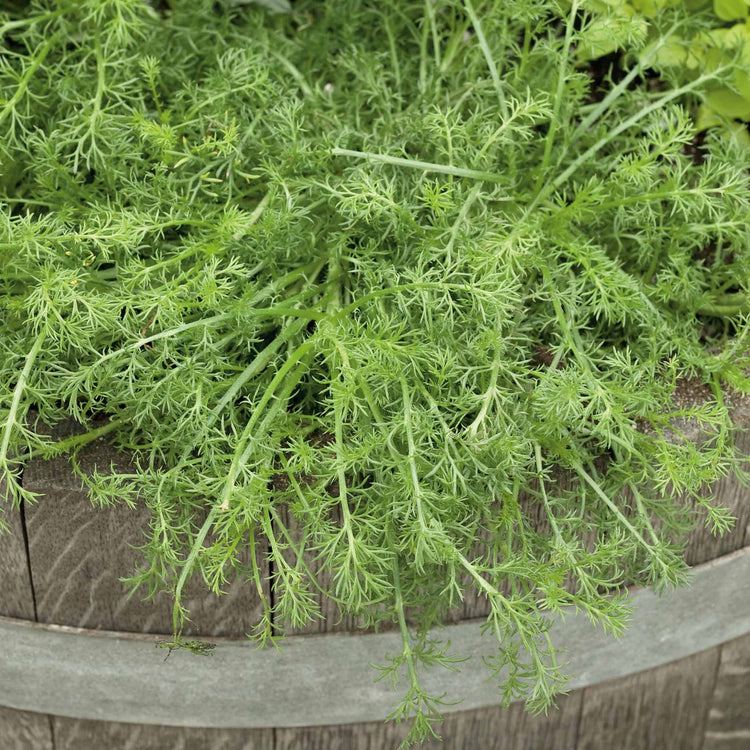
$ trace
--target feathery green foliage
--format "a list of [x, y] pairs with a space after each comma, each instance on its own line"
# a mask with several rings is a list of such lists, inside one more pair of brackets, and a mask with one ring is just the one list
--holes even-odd
[[[704, 91], [697, 115], [698, 130], [718, 125], [744, 145], [750, 148], [750, 137], [744, 124], [735, 120], [750, 121], [750, 3], [745, 0], [593, 0], [589, 6], [597, 18], [587, 28], [578, 49], [579, 59], [587, 60], [619, 50], [642, 45], [645, 38], [649, 43], [641, 51], [641, 59], [644, 64], [659, 70], [670, 69], [684, 81], [726, 64], [732, 65], [733, 74], [728, 78], [718, 79]], [[676, 25], [667, 32], [649, 26], [649, 19], [660, 17], [665, 7], [681, 6], [684, 11], [695, 16], [686, 30]]]
[[[383, 672], [407, 687], [394, 718], [413, 718], [410, 741], [434, 734], [441, 700], [422, 691], [418, 671], [427, 664], [454, 668], [456, 658], [427, 633], [472, 589], [488, 600], [487, 636], [499, 641], [493, 662], [503, 700], [524, 697], [535, 712], [546, 708], [565, 681], [547, 635], [550, 616], [571, 605], [616, 634], [629, 617], [623, 598], [607, 596], [625, 581], [663, 586], [683, 581], [682, 544], [700, 505], [720, 533], [732, 519], [705, 497], [705, 487], [737, 463], [723, 389], [747, 391], [748, 273], [748, 160], [750, 151], [709, 134], [701, 164], [685, 152], [695, 133], [689, 111], [711, 87], [731, 79], [733, 60], [660, 92], [647, 89], [637, 58], [625, 79], [595, 84], [577, 64], [576, 51], [595, 19], [581, 2], [445, 0], [298, 0], [285, 16], [245, 3], [196, 0], [151, 4], [136, 0], [6, 1], [0, 31], [5, 53], [0, 70], [0, 352], [0, 470], [14, 502], [37, 501], [18, 481], [28, 456], [75, 452], [102, 434], [134, 454], [136, 473], [88, 477], [93, 503], [145, 504], [152, 513], [140, 567], [128, 581], [140, 594], [172, 591], [176, 646], [187, 616], [181, 594], [193, 575], [218, 593], [237, 574], [257, 588], [265, 613], [253, 637], [262, 644], [317, 615], [308, 552], [331, 577], [327, 596], [371, 624], [395, 621], [404, 649]], [[112, 421], [55, 446], [27, 419], [32, 406], [47, 424], [72, 415], [85, 426], [104, 414]], [[674, 403], [673, 386], [684, 375], [710, 383], [716, 398], [695, 408]], [[689, 34], [696, 17], [675, 6], [650, 19], [659, 41], [677, 27]], [[264, 598], [260, 570], [265, 557], [274, 571], [274, 603]], [[696, 445], [678, 425], [698, 419], [707, 438]], [[286, 507], [305, 531], [301, 538], [283, 524]]]

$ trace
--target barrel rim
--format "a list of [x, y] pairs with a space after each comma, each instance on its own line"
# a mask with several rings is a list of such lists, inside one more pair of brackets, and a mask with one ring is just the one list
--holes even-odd
[[[178, 651], [165, 660], [164, 653], [153, 648], [160, 636], [94, 630], [36, 623], [0, 617], [0, 706], [72, 718], [189, 727], [242, 728], [295, 727], [382, 721], [399, 697], [387, 681], [376, 682], [372, 664], [384, 664], [384, 654], [400, 652], [399, 635], [393, 632], [370, 634], [343, 633], [288, 636], [280, 649], [255, 649], [244, 639], [206, 638], [218, 646], [209, 658]], [[704, 651], [750, 632], [750, 546], [691, 568], [691, 585], [662, 594], [643, 588], [628, 592], [634, 615], [630, 628], [617, 640], [595, 629], [583, 613], [568, 613], [564, 623], [556, 619], [550, 632], [555, 647], [566, 650], [567, 670], [573, 676], [568, 688], [581, 688], [646, 670]], [[495, 652], [492, 638], [480, 635], [481, 620], [469, 620], [432, 631], [442, 641], [450, 640], [457, 653], [472, 654], [459, 673], [425, 670], [421, 683], [427, 692], [462, 702], [445, 708], [446, 713], [500, 705], [497, 686], [481, 661]]]

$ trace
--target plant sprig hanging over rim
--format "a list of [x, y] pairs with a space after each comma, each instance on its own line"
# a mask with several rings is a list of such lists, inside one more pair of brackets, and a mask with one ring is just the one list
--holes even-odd
[[[262, 644], [318, 615], [317, 570], [328, 571], [331, 586], [322, 592], [365, 623], [396, 622], [404, 649], [382, 673], [406, 681], [407, 693], [392, 717], [413, 720], [410, 741], [434, 734], [441, 700], [422, 691], [418, 671], [428, 664], [453, 668], [457, 658], [426, 635], [472, 589], [487, 599], [487, 635], [499, 641], [495, 670], [504, 701], [524, 697], [535, 712], [548, 706], [565, 680], [547, 637], [550, 616], [572, 605], [612, 632], [621, 631], [629, 617], [623, 599], [606, 596], [627, 581], [664, 586], [684, 580], [683, 542], [700, 506], [718, 533], [731, 525], [729, 513], [706, 500], [705, 487], [737, 464], [723, 388], [747, 392], [748, 268], [748, 152], [710, 135], [700, 165], [687, 152], [695, 131], [687, 109], [733, 72], [722, 66], [682, 83], [647, 86], [636, 61], [624, 77], [598, 88], [576, 64], [576, 46], [589, 25], [586, 3], [530, 2], [297, 2], [290, 17], [235, 3], [174, 2], [162, 13], [139, 0], [36, 2], [0, 18], [0, 32], [8, 53], [0, 73], [0, 160], [1, 471], [13, 502], [37, 500], [18, 481], [27, 458], [72, 452], [104, 434], [134, 455], [134, 474], [84, 476], [94, 503], [144, 503], [152, 512], [141, 566], [128, 581], [137, 591], [174, 593], [174, 646], [185, 628], [184, 587], [197, 574], [215, 593], [248, 567], [265, 612], [253, 637]], [[89, 430], [56, 445], [37, 433], [27, 417], [32, 406], [47, 424], [73, 416]], [[693, 407], [673, 402], [674, 384], [685, 375], [711, 383], [715, 399]], [[653, 21], [665, 31], [703, 23], [675, 6]], [[264, 558], [274, 567], [274, 603], [265, 598], [261, 571]], [[678, 426], [697, 419], [705, 435], [698, 445]], [[304, 534], [286, 527], [280, 509], [288, 508]]]

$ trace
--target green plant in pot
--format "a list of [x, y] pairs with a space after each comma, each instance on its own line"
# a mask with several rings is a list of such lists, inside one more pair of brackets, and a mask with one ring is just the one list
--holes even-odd
[[[263, 600], [265, 614], [251, 637], [264, 644], [286, 623], [300, 625], [316, 615], [311, 555], [331, 582], [324, 593], [369, 625], [395, 621], [404, 647], [387, 668], [404, 696], [393, 717], [414, 719], [410, 740], [433, 733], [441, 701], [420, 687], [419, 670], [425, 664], [453, 667], [457, 658], [430, 634], [471, 589], [488, 599], [487, 638], [496, 638], [500, 696], [543, 711], [566, 681], [547, 636], [551, 615], [573, 606], [614, 634], [628, 621], [627, 605], [615, 592], [625, 582], [663, 587], [684, 581], [684, 536], [700, 515], [720, 534], [733, 520], [706, 495], [706, 486], [737, 464], [724, 391], [748, 392], [748, 150], [709, 133], [700, 164], [686, 150], [696, 131], [687, 108], [736, 74], [737, 60], [721, 61], [689, 79], [653, 93], [643, 84], [638, 60], [619, 82], [590, 80], [576, 52], [596, 20], [581, 2], [297, 2], [291, 15], [239, 3], [89, 0], [16, 6], [0, 22], [8, 55], [0, 72], [2, 140], [0, 466], [12, 502], [45, 502], [20, 486], [18, 475], [28, 458], [75, 453], [102, 435], [133, 455], [133, 474], [81, 473], [94, 504], [144, 504], [151, 512], [140, 568], [127, 580], [138, 596], [166, 589], [174, 596], [174, 646], [185, 645], [183, 591], [197, 575], [217, 594], [240, 571]], [[693, 29], [682, 9], [665, 7], [650, 20], [651, 44], [669, 43], [669, 28]], [[711, 386], [714, 398], [698, 406], [675, 405], [672, 390], [680, 377], [698, 378]], [[84, 432], [55, 444], [38, 431], [29, 410], [48, 425], [73, 416]], [[274, 603], [266, 600], [259, 570], [266, 555], [275, 569]], [[679, 420], [698, 419], [705, 437], [698, 445], [681, 431]]]

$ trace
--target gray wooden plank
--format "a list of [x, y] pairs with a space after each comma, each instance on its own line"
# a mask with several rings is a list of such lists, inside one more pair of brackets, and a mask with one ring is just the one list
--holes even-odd
[[[416, 747], [422, 750], [538, 750], [543, 747], [558, 750], [575, 750], [576, 733], [581, 706], [581, 690], [558, 699], [558, 709], [541, 716], [531, 716], [521, 703], [515, 703], [506, 709], [495, 707], [445, 714], [444, 721], [434, 727], [443, 741], [428, 739]], [[408, 732], [412, 722], [368, 722], [357, 724], [276, 729], [276, 750], [350, 750], [395, 750]]]
[[[367, 626], [365, 617], [342, 612], [337, 603], [323, 594], [318, 588], [312, 588], [312, 594], [321, 615], [301, 628], [282, 623], [286, 635], [294, 636], [318, 633], [355, 632], [362, 634], [375, 632], [374, 628]], [[489, 614], [490, 606], [487, 597], [479, 591], [468, 574], [463, 574], [459, 576], [462, 582], [463, 600], [447, 612], [442, 624], [448, 624], [485, 617]], [[332, 578], [329, 571], [323, 570], [312, 554], [305, 552], [303, 556], [305, 563], [321, 589], [326, 590], [332, 586]], [[300, 525], [288, 508], [282, 506], [279, 510], [279, 516], [297, 544], [301, 538], [302, 532]], [[487, 531], [482, 531], [469, 556], [474, 557], [486, 553], [488, 536]], [[387, 620], [379, 622], [377, 632], [385, 632], [396, 630], [399, 625], [395, 622]], [[407, 607], [405, 615], [409, 626], [417, 626], [416, 613]], [[282, 552], [290, 565], [295, 565], [295, 557], [289, 549]], [[337, 508], [333, 515], [340, 522], [340, 512]]]
[[747, 750], [750, 746], [750, 634], [724, 644], [721, 650], [721, 657], [718, 674], [710, 708], [703, 750]]
[[[369, 722], [363, 723], [281, 729], [276, 729], [276, 739], [275, 750], [395, 750], [407, 735], [409, 724], [396, 724], [392, 722]], [[426, 745], [416, 746], [422, 750]]]
[[[31, 491], [45, 493], [26, 513], [29, 550], [39, 621], [95, 629], [136, 632], [170, 633], [172, 627], [171, 598], [163, 593], [147, 602], [139, 592], [130, 598], [120, 578], [133, 574], [141, 558], [135, 547], [144, 544], [149, 512], [145, 507], [129, 508], [124, 504], [102, 509], [93, 507], [66, 458], [32, 460], [24, 473], [24, 484]], [[220, 597], [213, 595], [196, 575], [186, 590], [184, 601], [192, 618], [183, 632], [211, 636], [242, 636], [252, 630], [262, 616], [262, 607], [254, 587], [238, 576], [228, 584]], [[105, 440], [86, 446], [78, 456], [84, 471], [107, 470], [112, 462], [121, 471], [130, 471], [126, 457], [117, 452]], [[77, 429], [69, 423], [55, 427], [55, 437], [62, 437]], [[267, 578], [266, 561], [260, 560], [262, 573]]]
[[433, 741], [425, 745], [431, 750], [520, 750], [538, 750], [542, 748], [553, 748], [557, 750], [575, 750], [578, 726], [582, 705], [582, 690], [557, 697], [557, 709], [550, 709], [546, 715], [533, 716], [526, 711], [523, 703], [513, 703], [508, 708], [494, 707], [448, 714], [438, 730], [443, 739], [443, 744]]
[[649, 750], [653, 748], [678, 748], [682, 750], [701, 750], [721, 649], [716, 647], [668, 664], [613, 681], [586, 688], [584, 692], [577, 750], [600, 750], [605, 747], [620, 750]]
[[0, 707], [0, 747], [4, 750], [53, 750], [53, 746], [50, 722], [48, 715]]
[[[699, 524], [691, 534], [686, 550], [685, 558], [689, 565], [695, 565], [744, 547], [750, 518], [750, 489], [742, 484], [732, 472], [726, 477], [713, 484], [712, 493], [715, 505], [727, 507], [737, 520], [732, 529], [722, 536], [714, 536], [705, 525], [705, 511], [701, 509], [698, 514]], [[735, 442], [743, 456], [750, 456], [750, 397], [728, 394], [727, 401], [731, 409], [731, 417], [735, 428]], [[745, 463], [746, 470], [750, 467]]]
[[[318, 633], [353, 632], [365, 633], [374, 631], [365, 627], [365, 618], [343, 612], [335, 601], [310, 584], [312, 598], [316, 603], [320, 616], [301, 626], [297, 626], [280, 620], [275, 623], [282, 628], [285, 635], [292, 636]], [[303, 561], [321, 588], [327, 591], [332, 585], [331, 576], [308, 550], [303, 555]], [[292, 512], [285, 505], [279, 508], [279, 517], [297, 546], [302, 538], [302, 528]], [[288, 564], [293, 567], [298, 563], [292, 549], [285, 549], [282, 553]], [[272, 585], [274, 601], [279, 599], [279, 583], [275, 580]], [[386, 622], [380, 628], [381, 632], [396, 627]], [[274, 525], [279, 541], [285, 541], [277, 525]]]
[[6, 501], [6, 490], [4, 483], [0, 483], [0, 507], [2, 518], [9, 527], [9, 532], [0, 536], [0, 615], [10, 617], [33, 620], [35, 616], [33, 594], [28, 569], [28, 563], [24, 540], [21, 514], [19, 509], [10, 506]]
[[[715, 536], [705, 524], [705, 510], [697, 510], [698, 523], [686, 540], [685, 558], [689, 565], [696, 565], [732, 552], [744, 546], [747, 528], [750, 524], [750, 491], [732, 473], [714, 484], [712, 491], [716, 505], [726, 506], [737, 519], [733, 528], [722, 536]], [[336, 604], [314, 591], [322, 617], [301, 628], [287, 627], [286, 631], [288, 635], [316, 633], [354, 631], [362, 627], [362, 619], [348, 615], [342, 616]], [[485, 616], [490, 612], [487, 598], [477, 592], [468, 577], [463, 576], [465, 599], [444, 618], [445, 624]], [[750, 398], [732, 394], [727, 396], [732, 418], [737, 428], [735, 438], [741, 453], [750, 456]], [[677, 407], [685, 408], [699, 404], [712, 397], [710, 389], [696, 381], [683, 380], [678, 383], [674, 398]], [[524, 493], [518, 498], [523, 512], [534, 530], [543, 534], [549, 532], [549, 522], [542, 504], [529, 494]], [[323, 589], [330, 585], [330, 577], [307, 555], [305, 561]], [[570, 489], [575, 483], [574, 477], [559, 471], [554, 472], [549, 484], [557, 484], [564, 489]], [[701, 433], [696, 420], [680, 425], [689, 439], [701, 440]], [[299, 540], [300, 532], [291, 514], [284, 510], [283, 520], [294, 532], [295, 538]], [[478, 556], [486, 551], [486, 538], [477, 540], [475, 552]], [[594, 543], [595, 531], [583, 541], [588, 547]], [[382, 631], [396, 627], [386, 622], [381, 627]], [[575, 582], [568, 581], [567, 588], [575, 588]], [[287, 558], [293, 562], [291, 555]]]
[[274, 750], [273, 729], [220, 729], [160, 726], [62, 718], [52, 717], [56, 750], [100, 750], [107, 748], [120, 750]]
[[[298, 636], [286, 640], [281, 649], [254, 650], [241, 640], [220, 640], [209, 658], [178, 651], [165, 660], [154, 647], [157, 636], [71, 629], [0, 618], [0, 705], [77, 718], [200, 727], [257, 728], [306, 726], [381, 721], [405, 687], [395, 694], [389, 681], [375, 682], [376, 673], [370, 664], [383, 664], [402, 647], [399, 634]], [[570, 689], [593, 685], [664, 665], [747, 634], [750, 623], [750, 549], [694, 569], [693, 585], [659, 596], [647, 589], [630, 592], [634, 612], [632, 625], [618, 641], [594, 628], [583, 613], [568, 613], [564, 623], [556, 619], [549, 632], [556, 649], [564, 649], [565, 671], [571, 675]], [[449, 710], [468, 710], [498, 705], [497, 683], [490, 678], [482, 660], [497, 654], [497, 641], [481, 633], [480, 622], [471, 621], [445, 627], [434, 634], [444, 642], [451, 641], [451, 653], [469, 657], [455, 674], [441, 668], [425, 669], [419, 678], [426, 693], [463, 701]], [[654, 702], [662, 699], [662, 687], [651, 691]], [[677, 685], [689, 685], [689, 680], [680, 677]], [[664, 703], [671, 709], [668, 689]]]

